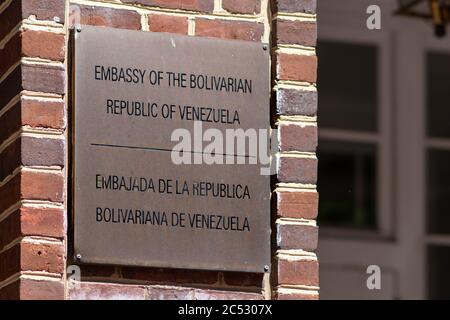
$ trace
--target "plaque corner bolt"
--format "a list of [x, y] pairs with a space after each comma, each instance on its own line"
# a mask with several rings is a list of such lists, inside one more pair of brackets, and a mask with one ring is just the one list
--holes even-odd
[[82, 30], [81, 26], [78, 26], [75, 28], [78, 33], [80, 33]]
[[264, 266], [264, 271], [267, 272], [270, 270], [270, 267], [267, 265]]
[[264, 51], [267, 51], [268, 47], [267, 43], [266, 45], [265, 43], [262, 47]]
[[80, 254], [76, 254], [75, 257], [77, 261], [81, 261], [82, 257], [82, 255]]

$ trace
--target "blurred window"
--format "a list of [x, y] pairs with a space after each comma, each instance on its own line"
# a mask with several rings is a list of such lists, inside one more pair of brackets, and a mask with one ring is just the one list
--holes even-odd
[[330, 128], [350, 130], [375, 132], [377, 127], [377, 47], [369, 45], [353, 44], [334, 42], [320, 41], [318, 47], [318, 55], [320, 60], [318, 81], [320, 100], [319, 127], [324, 128]]
[[450, 150], [429, 150], [428, 155], [428, 187], [428, 231], [433, 234], [450, 234]]
[[433, 234], [450, 234], [450, 127], [450, 91], [448, 87], [450, 80], [450, 54], [435, 52], [428, 52], [427, 57], [427, 133], [428, 131], [427, 142], [428, 149], [427, 158], [427, 178], [428, 192], [427, 196], [428, 226], [428, 233]]
[[318, 190], [320, 194], [319, 211], [319, 224], [323, 226], [338, 227], [372, 230], [377, 230], [377, 209], [378, 141], [377, 127], [378, 113], [378, 48], [374, 45], [366, 45], [354, 43], [343, 43], [332, 41], [319, 41], [317, 51], [319, 61], [318, 80], [319, 106], [318, 122], [319, 128], [319, 148], [318, 152], [319, 168]]
[[428, 52], [426, 61], [427, 71], [427, 96], [426, 100], [427, 124], [427, 207], [428, 275], [429, 299], [450, 299], [450, 277], [448, 273], [450, 266], [450, 120], [450, 91], [448, 87], [450, 83], [450, 53]]
[[345, 227], [352, 227], [372, 229], [376, 229], [376, 192], [375, 188], [376, 184], [376, 148], [373, 144], [321, 141], [320, 163], [321, 175], [319, 184], [321, 201], [320, 204], [320, 216], [321, 222], [334, 226]]
[[446, 246], [430, 246], [428, 250], [428, 265], [430, 277], [428, 286], [429, 288], [429, 292], [428, 299], [450, 299], [450, 275], [448, 271], [450, 268], [450, 247]]
[[428, 115], [427, 120], [428, 136], [438, 138], [450, 138], [450, 123], [449, 119], [450, 113], [450, 91], [449, 87], [450, 83], [450, 55], [436, 52], [430, 52], [427, 56], [427, 82], [428, 86], [427, 103], [427, 109]]

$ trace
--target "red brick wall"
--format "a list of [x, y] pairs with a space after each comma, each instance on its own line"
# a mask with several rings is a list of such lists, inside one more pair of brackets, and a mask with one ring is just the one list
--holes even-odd
[[64, 24], [65, 6], [64, 1], [25, 0], [1, 0], [0, 5], [0, 221], [0, 299], [64, 299], [64, 275], [66, 262], [65, 193], [65, 109], [66, 76], [64, 63], [65, 59], [65, 31]]
[[318, 209], [318, 194], [316, 190], [317, 174], [317, 159], [315, 154], [317, 145], [317, 92], [315, 87], [317, 72], [317, 59], [315, 51], [317, 33], [316, 8], [316, 0], [273, 0], [271, 4], [272, 18], [272, 29], [273, 67], [274, 89], [272, 98], [276, 124], [279, 128], [280, 148], [280, 158], [278, 170], [278, 182], [275, 187], [274, 198], [276, 213], [274, 229], [276, 246], [272, 276], [273, 299], [317, 299], [319, 286], [317, 257], [314, 252], [317, 247], [318, 230], [315, 221]]
[[70, 4], [78, 7], [83, 24], [157, 32], [165, 32], [271, 43], [273, 78], [272, 110], [273, 126], [280, 130], [280, 159], [277, 176], [274, 180], [273, 213], [273, 257], [272, 274], [251, 274], [245, 273], [100, 266], [81, 266], [81, 282], [66, 281], [66, 269], [73, 262], [68, 256], [67, 229], [67, 147], [66, 54], [68, 29], [72, 20], [64, 17], [69, 14], [69, 0], [0, 0], [0, 129], [0, 298], [117, 299], [313, 299], [318, 297], [318, 263], [314, 251], [317, 245], [317, 228], [315, 222], [318, 198], [316, 190], [317, 162], [315, 151], [317, 143], [316, 111], [317, 95], [315, 87], [317, 63], [315, 53], [316, 25], [315, 0], [136, 0], [104, 1], [72, 0]]

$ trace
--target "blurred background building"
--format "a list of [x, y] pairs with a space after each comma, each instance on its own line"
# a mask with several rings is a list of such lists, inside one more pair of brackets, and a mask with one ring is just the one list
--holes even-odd
[[[319, 68], [318, 86], [319, 98], [319, 179], [318, 186], [320, 195], [319, 214], [320, 235], [318, 256], [321, 263], [321, 299], [363, 299], [450, 298], [450, 150], [450, 36], [436, 37], [432, 22], [422, 19], [394, 15], [401, 1], [387, 0], [319, 0], [318, 4], [319, 38], [318, 46]], [[382, 11], [381, 30], [368, 30], [366, 8], [373, 4], [379, 5]], [[377, 264], [381, 269], [381, 290], [368, 290], [366, 267]], [[424, 0], [421, 9], [427, 10], [427, 4]]]

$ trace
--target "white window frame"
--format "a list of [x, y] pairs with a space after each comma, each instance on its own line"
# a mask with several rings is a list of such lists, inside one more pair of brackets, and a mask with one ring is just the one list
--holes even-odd
[[[409, 18], [401, 18], [397, 20], [398, 40], [398, 52], [396, 56], [399, 62], [396, 68], [398, 76], [398, 116], [397, 122], [399, 130], [398, 140], [397, 181], [409, 181], [397, 189], [399, 209], [397, 209], [400, 221], [409, 220], [408, 224], [399, 224], [398, 228], [401, 251], [402, 264], [406, 273], [402, 274], [404, 289], [418, 291], [420, 294], [419, 298], [427, 298], [429, 289], [428, 281], [429, 273], [428, 267], [427, 246], [432, 245], [450, 246], [450, 235], [443, 235], [427, 234], [427, 172], [428, 168], [427, 157], [430, 147], [438, 149], [446, 149], [449, 145], [450, 139], [441, 139], [429, 138], [426, 130], [427, 122], [427, 99], [426, 54], [430, 51], [434, 51], [450, 53], [450, 34], [443, 38], [436, 38], [431, 23]], [[411, 255], [412, 250], [415, 256]]]
[[[377, 205], [376, 215], [377, 223], [377, 230], [360, 230], [349, 228], [326, 226], [321, 226], [321, 234], [327, 236], [339, 236], [361, 238], [376, 238], [385, 239], [393, 236], [392, 191], [392, 148], [391, 137], [392, 125], [391, 121], [392, 117], [391, 97], [392, 81], [390, 60], [391, 48], [391, 40], [386, 34], [362, 29], [361, 25], [357, 29], [353, 24], [358, 24], [361, 14], [354, 15], [346, 11], [336, 13], [336, 25], [321, 25], [319, 15], [319, 40], [324, 41], [332, 41], [342, 43], [367, 45], [376, 46], [378, 55], [377, 60], [378, 74], [377, 90], [377, 132], [367, 132], [319, 127], [319, 138], [329, 141], [364, 143], [375, 144], [377, 152], [376, 166], [377, 178], [377, 197], [376, 201]], [[319, 100], [319, 118], [320, 116], [320, 98]], [[348, 25], [343, 24], [344, 19]]]
[[[386, 218], [382, 212], [380, 218], [386, 221], [385, 233], [393, 236], [386, 238], [377, 236], [362, 240], [359, 236], [341, 239], [328, 232], [325, 227], [321, 227], [321, 238], [319, 242], [319, 257], [322, 267], [329, 268], [366, 266], [378, 262], [382, 269], [394, 275], [396, 282], [395, 296], [404, 299], [423, 299], [427, 297], [428, 285], [426, 246], [431, 243], [450, 244], [450, 238], [438, 238], [434, 235], [426, 236], [426, 162], [427, 142], [425, 128], [426, 86], [424, 53], [430, 48], [446, 50], [449, 36], [444, 39], [434, 39], [431, 23], [416, 19], [399, 17], [386, 19], [382, 19], [382, 32], [364, 30], [366, 16], [363, 13], [370, 4], [379, 4], [382, 8], [382, 15], [389, 14], [395, 11], [398, 2], [390, 0], [345, 0], [349, 5], [343, 6], [343, 1], [327, 0], [320, 0], [319, 5], [326, 2], [329, 12], [319, 11], [318, 22], [320, 34], [328, 38], [340, 40], [343, 34], [356, 34], [355, 39], [371, 43], [381, 43], [382, 59], [387, 57], [388, 61], [381, 61], [381, 80], [386, 73], [390, 79], [380, 87], [380, 91], [385, 90], [382, 94], [380, 108], [384, 101], [393, 108], [388, 113], [390, 120], [385, 132], [391, 132], [391, 144], [386, 155], [382, 156], [380, 171], [385, 170], [391, 178], [380, 183], [390, 188], [391, 200], [385, 199], [381, 207], [390, 207]], [[336, 21], [336, 25], [325, 26], [320, 20], [325, 14], [327, 22]], [[387, 115], [383, 112], [380, 124]], [[326, 135], [319, 126], [319, 134]]]

